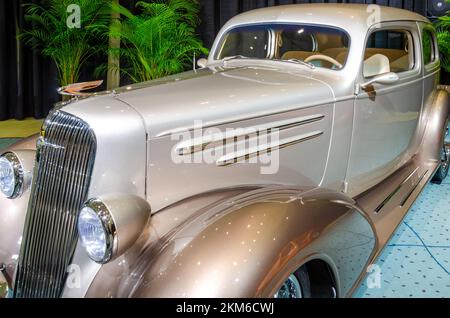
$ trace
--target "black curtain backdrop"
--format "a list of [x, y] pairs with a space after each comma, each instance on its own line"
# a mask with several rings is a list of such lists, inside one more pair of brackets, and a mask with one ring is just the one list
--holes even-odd
[[58, 99], [55, 90], [57, 85], [56, 74], [56, 70], [51, 60], [42, 58], [39, 54], [28, 47], [24, 46], [17, 40], [17, 36], [24, 27], [23, 10], [22, 5], [24, 1], [20, 0], [0, 0], [0, 120], [11, 119], [9, 118], [21, 119], [28, 117], [33, 117], [40, 118], [45, 117], [52, 106]]
[[[56, 70], [52, 62], [44, 58], [28, 47], [23, 45], [17, 40], [17, 36], [25, 26], [22, 3], [41, 2], [38, 0], [0, 0], [0, 120], [13, 118], [20, 119], [27, 117], [44, 118], [52, 106], [59, 98], [56, 93], [57, 83]], [[199, 29], [199, 34], [207, 47], [211, 47], [216, 34], [227, 20], [239, 13], [253, 9], [269, 6], [298, 3], [361, 3], [385, 5], [408, 9], [426, 15], [426, 0], [307, 0], [306, 0], [200, 0], [201, 6], [201, 15], [202, 23]], [[81, 73], [82, 80], [94, 80], [91, 76], [95, 60]], [[121, 4], [129, 8], [133, 8], [137, 0], [120, 0]]]

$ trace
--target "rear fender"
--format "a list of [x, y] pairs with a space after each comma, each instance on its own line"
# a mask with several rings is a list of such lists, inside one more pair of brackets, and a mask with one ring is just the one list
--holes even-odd
[[445, 136], [444, 132], [450, 113], [450, 93], [444, 89], [439, 89], [426, 101], [425, 110], [426, 108], [427, 117], [426, 126], [421, 146], [420, 157], [421, 161], [425, 163], [435, 163], [440, 161], [440, 158], [442, 143]]

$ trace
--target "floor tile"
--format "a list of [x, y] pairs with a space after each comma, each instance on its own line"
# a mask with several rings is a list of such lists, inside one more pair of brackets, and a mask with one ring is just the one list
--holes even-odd
[[446, 181], [439, 185], [430, 183], [419, 197], [398, 229], [377, 260], [375, 265], [379, 266], [380, 274], [380, 286], [370, 284], [366, 278], [352, 297], [382, 298], [386, 297], [393, 298], [404, 297], [423, 298], [450, 297], [450, 176]]

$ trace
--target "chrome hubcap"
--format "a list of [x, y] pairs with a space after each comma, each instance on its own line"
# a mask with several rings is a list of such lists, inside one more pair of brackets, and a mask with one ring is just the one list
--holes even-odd
[[297, 278], [294, 274], [293, 274], [289, 276], [289, 277], [280, 288], [276, 294], [275, 293], [275, 298], [302, 298], [302, 293], [301, 289], [300, 284]]
[[443, 170], [445, 171], [449, 168], [450, 156], [450, 145], [445, 143], [443, 149], [442, 147], [441, 156], [441, 165]]

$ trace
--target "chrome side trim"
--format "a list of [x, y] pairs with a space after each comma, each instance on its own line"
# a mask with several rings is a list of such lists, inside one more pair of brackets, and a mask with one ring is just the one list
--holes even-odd
[[417, 188], [424, 178], [428, 172], [428, 170], [426, 170], [420, 177], [419, 179], [412, 188], [403, 199], [401, 202], [400, 206], [403, 207], [409, 199], [413, 193]]
[[407, 182], [411, 179], [414, 174], [418, 171], [419, 167], [415, 167], [417, 168], [407, 176], [394, 191], [390, 193], [380, 205], [375, 209], [375, 213], [379, 213], [386, 204], [394, 197]]
[[[354, 95], [349, 95], [337, 99], [335, 98], [314, 104], [308, 105], [307, 107], [303, 106], [297, 106], [293, 107], [270, 112], [259, 113], [249, 116], [234, 118], [225, 119], [225, 120], [207, 122], [207, 123], [201, 127], [205, 129], [223, 125], [230, 124], [238, 123], [244, 121], [263, 118], [275, 115], [285, 114], [300, 110], [310, 109], [315, 107], [324, 106], [335, 103], [354, 99]], [[183, 126], [160, 132], [156, 134], [153, 138], [167, 137], [173, 134], [187, 132], [195, 130], [196, 128], [193, 124], [188, 126]], [[316, 79], [316, 81], [323, 82]]]
[[279, 121], [241, 129], [237, 129], [230, 132], [212, 134], [207, 136], [203, 136], [185, 141], [178, 144], [175, 150], [178, 155], [187, 155], [204, 150], [209, 145], [218, 143], [219, 145], [223, 145], [227, 140], [246, 136], [273, 129], [283, 130], [296, 127], [321, 120], [326, 116], [322, 114], [316, 114], [314, 115], [301, 117]]
[[230, 153], [219, 158], [216, 162], [216, 166], [226, 166], [234, 164], [238, 162], [242, 159], [247, 159], [252, 157], [261, 155], [261, 154], [280, 149], [302, 142], [321, 136], [323, 133], [323, 131], [315, 131], [313, 132], [304, 134], [284, 139], [276, 142], [272, 142], [267, 144], [260, 145], [246, 149]]

